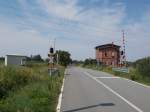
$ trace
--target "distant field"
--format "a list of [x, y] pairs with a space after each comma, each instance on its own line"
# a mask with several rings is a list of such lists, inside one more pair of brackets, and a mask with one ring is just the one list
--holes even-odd
[[60, 89], [64, 75], [64, 68], [60, 66], [59, 68], [60, 72], [58, 75], [51, 77], [48, 75], [47, 70], [47, 64], [45, 63], [35, 63], [31, 62], [33, 63], [28, 63], [28, 67], [7, 67], [1, 66], [0, 69], [0, 112], [55, 112], [57, 101], [58, 96], [60, 92]]

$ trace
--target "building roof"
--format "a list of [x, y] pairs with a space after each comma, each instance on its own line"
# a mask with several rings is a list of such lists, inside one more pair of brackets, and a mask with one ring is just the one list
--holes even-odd
[[5, 56], [9, 56], [20, 57], [28, 57], [26, 56], [20, 55], [16, 55], [12, 54], [14, 55], [7, 55]]
[[103, 49], [112, 47], [119, 48], [121, 47], [117, 45], [116, 45], [112, 43], [111, 44], [107, 44], [96, 46], [95, 49], [99, 49], [97, 48]]

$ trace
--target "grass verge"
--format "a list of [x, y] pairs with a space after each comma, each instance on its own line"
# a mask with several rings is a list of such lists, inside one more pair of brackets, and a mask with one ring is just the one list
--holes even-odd
[[0, 101], [0, 112], [55, 112], [56, 110], [57, 100], [59, 95], [62, 82], [64, 75], [64, 69], [63, 67], [59, 67], [59, 74], [54, 76], [50, 77], [47, 72], [47, 68], [46, 64], [38, 64], [38, 66], [33, 64], [29, 67], [7, 67], [0, 68], [0, 84], [4, 86], [0, 86], [0, 92], [1, 96]]
[[91, 69], [96, 70], [97, 70], [109, 73], [113, 75], [125, 78], [138, 82], [146, 85], [150, 86], [150, 77], [145, 77], [147, 76], [143, 77], [141, 77], [143, 76], [139, 74], [136, 69], [132, 68], [130, 68], [130, 72], [129, 73], [125, 73], [114, 71], [112, 71], [112, 67], [97, 67], [92, 65], [88, 65], [83, 67]]

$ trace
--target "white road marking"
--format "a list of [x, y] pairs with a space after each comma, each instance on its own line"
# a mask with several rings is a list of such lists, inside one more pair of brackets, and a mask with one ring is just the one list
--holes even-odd
[[117, 79], [121, 77], [94, 77], [94, 78], [107, 79]]
[[84, 74], [95, 80], [97, 82], [103, 86], [111, 92], [117, 96], [129, 105], [133, 108], [139, 112], [144, 112], [142, 110], [129, 101], [123, 97], [118, 93], [110, 88], [110, 87], [106, 85], [102, 82], [88, 73], [86, 72], [84, 72]]
[[[57, 106], [56, 111], [56, 112], [60, 112], [61, 105], [62, 101], [62, 95], [64, 88], [65, 77], [64, 75], [63, 83], [61, 89], [61, 91], [59, 97]], [[66, 69], [64, 74], [65, 76], [66, 73]]]

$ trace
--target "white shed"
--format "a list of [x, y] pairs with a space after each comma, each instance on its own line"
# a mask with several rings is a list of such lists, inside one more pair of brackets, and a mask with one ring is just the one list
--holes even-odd
[[5, 58], [5, 66], [12, 65], [20, 66], [21, 65], [25, 65], [26, 61], [26, 56], [16, 55], [6, 55]]

